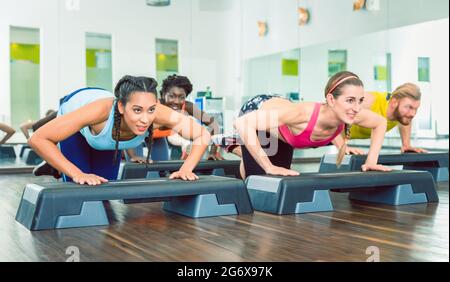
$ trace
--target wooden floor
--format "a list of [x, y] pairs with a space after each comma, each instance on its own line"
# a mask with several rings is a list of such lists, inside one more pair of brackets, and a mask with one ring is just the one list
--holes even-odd
[[24, 186], [31, 182], [40, 183], [52, 180], [46, 177], [34, 178], [23, 173], [22, 175], [0, 175], [0, 261], [65, 261], [68, 257], [65, 250], [72, 245], [79, 249], [82, 261], [365, 261], [370, 256], [366, 254], [366, 249], [371, 246], [379, 248], [381, 261], [449, 261], [449, 213], [448, 182], [439, 184], [440, 203], [401, 206], [397, 207], [350, 202], [344, 194], [331, 193], [335, 211], [309, 214], [280, 216], [257, 212], [252, 215], [228, 216], [199, 219], [193, 219], [165, 212], [161, 209], [162, 203], [126, 205], [113, 201], [108, 208], [112, 221], [111, 226], [30, 232], [18, 223], [14, 219]]

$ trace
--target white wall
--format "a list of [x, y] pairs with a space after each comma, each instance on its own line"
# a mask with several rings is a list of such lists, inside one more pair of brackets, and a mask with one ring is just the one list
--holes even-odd
[[248, 60], [245, 64], [246, 81], [243, 96], [249, 98], [261, 94], [277, 94], [283, 96], [291, 92], [299, 92], [299, 80], [298, 76], [287, 76], [282, 74], [282, 63], [283, 59], [288, 59], [299, 60], [300, 53], [299, 49], [295, 52], [289, 52], [276, 54]]
[[[249, 89], [258, 89], [267, 85], [266, 80], [270, 79], [269, 74], [280, 78], [276, 63], [272, 59], [289, 50], [301, 48], [300, 69], [300, 95], [304, 100], [315, 101], [323, 99], [323, 90], [328, 78], [328, 49], [346, 49], [348, 53], [348, 69], [358, 74], [364, 81], [367, 90], [377, 90], [378, 85], [373, 78], [373, 67], [378, 58], [388, 52], [392, 52], [392, 87], [394, 88], [407, 81], [417, 82], [417, 56], [431, 57], [431, 73], [432, 81], [430, 86], [420, 84], [433, 109], [432, 118], [438, 122], [437, 133], [448, 134], [448, 110], [441, 105], [448, 105], [448, 15], [449, 1], [439, 0], [380, 0], [380, 10], [353, 12], [352, 7], [353, 0], [323, 0], [319, 1], [303, 0], [294, 1], [286, 0], [247, 0], [243, 2], [242, 58], [253, 72], [259, 72], [261, 84], [257, 84], [254, 73], [247, 76], [243, 86], [245, 96]], [[297, 6], [308, 7], [311, 12], [311, 22], [302, 28], [297, 25]], [[257, 36], [257, 20], [266, 20], [269, 27], [269, 34], [263, 38]], [[267, 70], [256, 66], [270, 66], [275, 69]], [[273, 89], [272, 84], [265, 87], [267, 92]], [[426, 23], [432, 20], [438, 22], [433, 26]], [[268, 58], [266, 63], [256, 61]], [[428, 110], [423, 106], [422, 111]]]
[[329, 42], [322, 44], [301, 48], [300, 78], [301, 82], [300, 91], [302, 98], [306, 101], [315, 101], [324, 99], [324, 89], [328, 79], [328, 51], [335, 49], [347, 50], [347, 69], [357, 74], [363, 80], [366, 90], [371, 91], [377, 90], [375, 86], [375, 82], [373, 78], [373, 74], [374, 58], [378, 56], [388, 53], [388, 47], [386, 44], [388, 32], [377, 32], [336, 42]]
[[[243, 20], [244, 20], [242, 33], [243, 47], [243, 55], [245, 59], [276, 53], [282, 51], [339, 40], [374, 32], [421, 22], [448, 17], [449, 9], [449, 0], [380, 0], [380, 11], [363, 11], [353, 12], [353, 0], [243, 0]], [[297, 7], [307, 7], [311, 13], [310, 23], [302, 27], [297, 26]], [[269, 28], [269, 34], [263, 38], [258, 37], [256, 24], [257, 20], [267, 20]]]
[[[392, 54], [392, 78], [393, 88], [407, 81], [412, 81], [418, 83], [422, 90], [423, 98], [423, 105], [422, 114], [426, 114], [431, 115], [433, 123], [437, 120], [437, 133], [442, 134], [449, 134], [449, 78], [449, 18], [395, 29], [389, 32], [390, 50]], [[430, 83], [417, 82], [418, 57], [430, 57]], [[430, 103], [432, 111], [428, 111], [425, 107], [426, 103]]]
[[41, 58], [49, 58], [46, 60], [41, 60], [40, 68], [41, 78], [40, 90], [41, 96], [41, 113], [45, 108], [56, 107], [57, 102], [56, 100], [58, 89], [58, 68], [57, 61], [55, 57], [57, 53], [57, 0], [34, 1], [30, 0], [9, 1], [5, 0], [0, 0], [0, 31], [0, 97], [2, 102], [0, 104], [0, 115], [9, 121], [10, 115], [10, 67], [9, 32], [10, 26], [40, 28]]
[[[299, 38], [297, 20], [297, 1], [287, 0], [247, 0], [242, 1], [243, 27], [241, 37], [243, 44], [243, 58], [246, 59], [276, 53], [285, 50], [290, 50], [299, 47]], [[257, 21], [265, 21], [268, 25], [268, 33], [266, 37], [259, 37]]]
[[233, 54], [228, 43], [234, 34], [229, 25], [233, 20], [233, 5], [226, 4], [225, 9], [209, 11], [207, 6], [201, 5], [203, 0], [173, 0], [171, 7], [147, 7], [144, 0], [80, 0], [80, 11], [67, 10], [63, 0], [0, 0], [0, 84], [0, 114], [7, 117], [11, 115], [9, 105], [10, 82], [9, 57], [9, 26], [31, 27], [41, 29], [41, 113], [50, 108], [56, 108], [59, 98], [78, 88], [85, 86], [85, 36], [87, 32], [110, 34], [112, 38], [113, 72], [113, 82], [118, 81], [124, 74], [155, 76], [156, 72], [155, 51], [155, 38], [172, 39], [179, 41], [180, 73], [191, 78], [194, 85], [194, 91], [204, 89], [209, 85], [216, 96], [233, 95], [233, 82], [229, 79], [234, 60]]
[[[80, 11], [69, 11], [65, 9], [65, 0], [0, 0], [0, 82], [0, 116], [10, 116], [9, 101], [9, 25], [39, 28], [41, 33], [41, 114], [47, 109], [56, 107], [58, 98], [77, 88], [85, 86], [85, 32], [112, 34], [113, 82], [117, 81], [124, 74], [155, 76], [155, 38], [179, 40], [180, 73], [192, 78], [195, 91], [211, 86], [214, 96], [227, 96], [225, 109], [237, 111], [244, 93], [244, 60], [302, 47], [314, 46], [328, 42], [344, 42], [352, 38], [394, 27], [404, 26], [433, 19], [448, 18], [448, 0], [381, 0], [381, 10], [377, 12], [352, 12], [352, 0], [173, 0], [170, 7], [161, 8], [145, 6], [145, 0], [80, 0]], [[301, 81], [318, 80], [318, 88], [302, 88], [301, 93], [306, 100], [317, 97], [315, 93], [321, 93], [326, 79], [321, 73], [326, 70], [327, 58], [320, 48], [305, 49], [300, 65], [309, 70], [300, 76]], [[301, 28], [297, 24], [297, 6], [305, 6], [311, 10], [311, 23]], [[372, 77], [372, 69], [359, 68], [352, 60], [363, 55], [361, 48], [349, 49], [355, 55], [349, 58], [349, 67], [353, 67], [364, 77]], [[269, 25], [269, 35], [264, 38], [257, 37], [257, 20], [266, 20]], [[434, 79], [448, 75], [448, 60], [432, 60], [432, 66], [446, 69], [447, 73], [431, 73]], [[389, 46], [393, 46], [392, 37], [388, 36], [367, 48], [385, 50]], [[448, 81], [445, 86], [432, 91], [445, 93], [448, 100]], [[225, 120], [229, 129], [233, 114], [226, 114]], [[393, 77], [395, 83], [405, 78]], [[448, 50], [448, 45], [442, 45], [443, 50]]]
[[[324, 89], [328, 78], [327, 59], [328, 50], [337, 48], [347, 50], [348, 62], [348, 69], [358, 74], [364, 82], [366, 91], [377, 91], [373, 72], [374, 62], [377, 56], [381, 56], [390, 51], [392, 58], [392, 90], [406, 82], [412, 82], [417, 84], [422, 88], [423, 96], [423, 106], [420, 112], [432, 115], [432, 120], [437, 122], [439, 134], [449, 134], [448, 121], [449, 85], [448, 81], [449, 71], [448, 57], [449, 43], [449, 18], [441, 20], [434, 21], [393, 29], [387, 32], [378, 32], [344, 40], [306, 47], [301, 49], [300, 77], [301, 81], [300, 92], [304, 100], [315, 101], [323, 99]], [[430, 57], [430, 69], [431, 83], [418, 83], [418, 57]], [[431, 102], [432, 112], [424, 106]]]

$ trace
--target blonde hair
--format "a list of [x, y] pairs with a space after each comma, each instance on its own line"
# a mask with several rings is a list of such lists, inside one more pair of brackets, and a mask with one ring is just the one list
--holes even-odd
[[[325, 89], [325, 96], [332, 94], [334, 98], [339, 97], [342, 93], [342, 88], [346, 85], [351, 85], [364, 87], [363, 83], [356, 74], [348, 71], [343, 71], [337, 73], [329, 79]], [[343, 134], [344, 143], [339, 149], [336, 161], [336, 166], [340, 167], [346, 151], [348, 142], [351, 137], [350, 133], [351, 125], [349, 124], [345, 124], [345, 128]]]
[[417, 101], [421, 100], [421, 93], [420, 88], [416, 85], [412, 83], [406, 83], [401, 85], [394, 90], [392, 94], [392, 98], [399, 99], [401, 99], [407, 97]]

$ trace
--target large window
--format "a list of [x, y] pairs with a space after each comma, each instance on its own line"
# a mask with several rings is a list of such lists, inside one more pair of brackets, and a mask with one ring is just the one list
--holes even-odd
[[88, 87], [98, 87], [106, 89], [112, 91], [112, 61], [111, 40], [111, 36], [103, 34], [87, 33], [86, 36], [86, 83]]
[[40, 50], [39, 29], [16, 27], [10, 27], [10, 81], [11, 89], [10, 94], [11, 100], [11, 125], [16, 129], [22, 122], [39, 119], [40, 103], [39, 95], [40, 83]]
[[347, 51], [345, 50], [329, 50], [328, 53], [328, 76], [330, 77], [339, 72], [347, 70]]
[[423, 82], [430, 82], [430, 58], [426, 57], [419, 57], [418, 60], [418, 81]]
[[391, 71], [391, 54], [387, 53], [374, 57], [374, 91], [385, 92], [392, 92]]
[[178, 42], [175, 40], [156, 39], [156, 76], [158, 83], [158, 85], [162, 85], [162, 82], [167, 76], [178, 73]]

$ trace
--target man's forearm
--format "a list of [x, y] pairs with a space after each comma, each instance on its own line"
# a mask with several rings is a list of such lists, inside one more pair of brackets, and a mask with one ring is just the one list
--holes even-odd
[[402, 145], [404, 147], [410, 147], [411, 143], [410, 144], [411, 134], [411, 126], [405, 126], [399, 125], [399, 131], [401, 139]]

